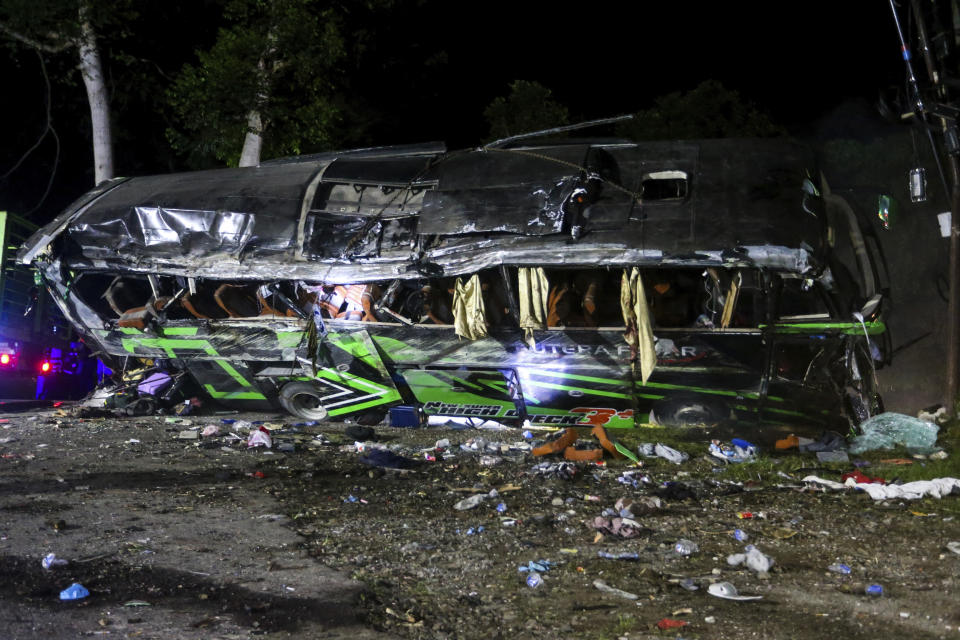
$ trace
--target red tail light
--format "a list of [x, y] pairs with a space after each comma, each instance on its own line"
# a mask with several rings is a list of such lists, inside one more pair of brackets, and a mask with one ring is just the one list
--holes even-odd
[[0, 354], [0, 364], [5, 365], [9, 364], [11, 360], [11, 359], [9, 354], [3, 353], [5, 354]]
[[44, 374], [45, 373], [49, 372], [51, 369], [51, 363], [47, 361], [44, 361], [41, 365], [41, 370]]

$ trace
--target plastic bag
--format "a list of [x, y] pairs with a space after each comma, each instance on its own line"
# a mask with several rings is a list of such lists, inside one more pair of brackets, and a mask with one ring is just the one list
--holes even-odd
[[850, 453], [857, 454], [876, 449], [890, 449], [901, 443], [915, 453], [930, 453], [937, 450], [936, 443], [939, 426], [902, 414], [888, 412], [870, 418], [861, 424], [862, 435], [856, 437], [851, 440]]
[[247, 443], [248, 448], [263, 446], [269, 449], [273, 445], [269, 431], [262, 427], [258, 428], [258, 429], [251, 431]]

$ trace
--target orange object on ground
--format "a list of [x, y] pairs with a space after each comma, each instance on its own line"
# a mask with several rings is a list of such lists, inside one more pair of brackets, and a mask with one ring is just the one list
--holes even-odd
[[542, 445], [533, 449], [531, 453], [535, 456], [541, 456], [553, 454], [558, 454], [564, 451], [575, 443], [579, 437], [578, 432], [573, 428], [567, 428], [561, 436], [555, 439], [548, 441]]
[[591, 461], [595, 462], [603, 460], [603, 449], [598, 448], [592, 449], [578, 449], [572, 446], [565, 448], [564, 455], [564, 459], [572, 461]]
[[776, 441], [775, 446], [776, 450], [783, 450], [795, 448], [799, 448], [799, 439], [796, 435], [792, 434], [789, 437]]
[[600, 425], [595, 425], [591, 431], [592, 435], [597, 438], [603, 448], [616, 458], [624, 458], [625, 456], [617, 450], [613, 442], [609, 438], [604, 427]]
[[903, 465], [908, 465], [913, 464], [913, 460], [901, 458], [896, 458], [892, 459], [886, 459], [880, 460], [880, 463], [886, 464]]

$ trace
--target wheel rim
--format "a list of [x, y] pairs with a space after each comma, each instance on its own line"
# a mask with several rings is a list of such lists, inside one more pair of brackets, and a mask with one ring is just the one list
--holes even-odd
[[315, 420], [321, 420], [326, 418], [328, 412], [321, 404], [319, 396], [313, 393], [303, 391], [294, 394], [288, 398], [289, 403], [294, 412], [305, 418]]

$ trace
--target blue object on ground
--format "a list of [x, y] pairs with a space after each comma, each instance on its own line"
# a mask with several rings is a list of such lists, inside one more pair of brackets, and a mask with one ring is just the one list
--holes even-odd
[[416, 428], [421, 426], [421, 422], [419, 412], [417, 406], [403, 405], [389, 408], [391, 427], [397, 427]]
[[78, 583], [74, 583], [64, 590], [60, 592], [60, 600], [76, 600], [88, 597], [90, 593], [85, 587]]

